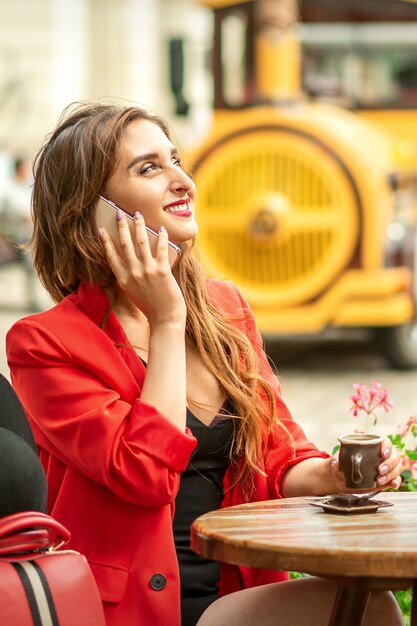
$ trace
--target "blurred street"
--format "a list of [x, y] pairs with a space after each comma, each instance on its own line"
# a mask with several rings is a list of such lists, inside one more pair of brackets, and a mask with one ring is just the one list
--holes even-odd
[[[382, 358], [375, 354], [367, 342], [359, 336], [329, 339], [287, 340], [276, 343], [267, 342], [268, 354], [276, 363], [282, 386], [284, 398], [294, 417], [303, 427], [308, 437], [321, 448], [330, 451], [337, 443], [337, 436], [359, 426], [349, 411], [350, 403], [348, 397], [352, 391], [352, 383], [369, 383], [377, 379], [388, 389], [395, 409], [388, 414], [380, 414], [378, 428], [383, 433], [395, 432], [397, 425], [407, 420], [410, 415], [417, 413], [417, 371], [403, 372], [390, 370]], [[6, 332], [15, 321], [30, 313], [26, 308], [23, 270], [18, 264], [0, 267], [0, 330], [2, 345], [0, 356], [0, 371], [9, 378], [9, 372], [5, 356], [4, 342]], [[37, 293], [40, 307], [47, 308], [52, 303], [40, 284]]]

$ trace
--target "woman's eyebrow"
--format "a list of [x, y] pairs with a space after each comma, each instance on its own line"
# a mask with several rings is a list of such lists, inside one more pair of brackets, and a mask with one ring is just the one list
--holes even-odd
[[[139, 162], [149, 160], [157, 159], [160, 157], [159, 153], [154, 152], [152, 153], [147, 153], [134, 157], [127, 167], [127, 170], [129, 170], [133, 167]], [[175, 147], [171, 149], [171, 156], [172, 156], [178, 153], [178, 151]]]

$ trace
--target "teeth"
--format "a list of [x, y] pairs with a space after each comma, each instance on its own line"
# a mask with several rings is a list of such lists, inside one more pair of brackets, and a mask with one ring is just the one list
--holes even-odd
[[187, 211], [188, 209], [188, 204], [186, 203], [184, 203], [179, 205], [168, 207], [164, 210], [171, 213]]

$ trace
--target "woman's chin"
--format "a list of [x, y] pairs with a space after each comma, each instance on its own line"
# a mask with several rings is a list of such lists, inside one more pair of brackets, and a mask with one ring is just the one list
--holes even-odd
[[175, 244], [179, 246], [182, 244], [193, 241], [196, 237], [198, 233], [198, 228], [196, 224], [191, 228], [185, 229], [181, 232], [172, 232], [172, 235], [168, 230], [168, 236], [170, 241]]

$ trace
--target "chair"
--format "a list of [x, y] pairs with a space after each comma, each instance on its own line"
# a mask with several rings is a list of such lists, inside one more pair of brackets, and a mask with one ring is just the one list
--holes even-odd
[[27, 510], [34, 511], [46, 512], [47, 486], [45, 474], [39, 459], [37, 447], [28, 421], [22, 406], [13, 388], [7, 379], [0, 373], [0, 517]]

